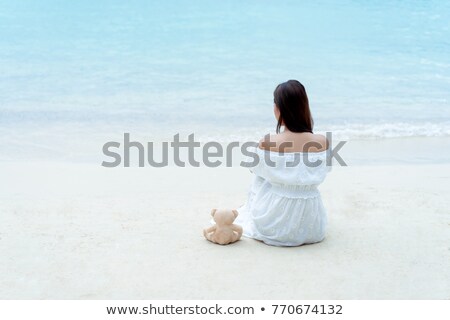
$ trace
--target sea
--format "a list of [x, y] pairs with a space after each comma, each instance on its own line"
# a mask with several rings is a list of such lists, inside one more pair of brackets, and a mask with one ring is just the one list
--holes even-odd
[[[29, 1], [0, 1], [0, 161], [42, 161], [97, 162], [103, 158], [102, 147], [108, 141], [122, 141], [125, 132], [138, 141], [172, 141], [174, 134], [187, 135], [193, 133], [199, 141], [252, 141], [275, 129], [273, 110], [273, 91], [278, 83], [297, 78], [306, 87], [317, 133], [331, 132], [336, 141], [346, 141], [354, 152], [374, 146], [372, 151], [358, 158], [359, 162], [374, 161], [374, 154], [384, 154], [384, 161], [450, 162], [449, 148], [450, 132], [450, 1], [381, 1], [345, 0], [341, 1], [241, 0], [106, 1], [102, 0], [59, 1], [53, 0]], [[399, 146], [408, 146], [408, 150], [398, 155]]]

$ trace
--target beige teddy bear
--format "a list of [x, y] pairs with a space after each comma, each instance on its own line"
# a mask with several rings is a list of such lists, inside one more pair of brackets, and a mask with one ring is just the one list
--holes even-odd
[[206, 239], [214, 243], [224, 245], [232, 243], [238, 241], [241, 237], [243, 231], [241, 226], [234, 224], [233, 223], [238, 214], [237, 210], [214, 209], [210, 212], [216, 224], [215, 225], [203, 230], [203, 233]]

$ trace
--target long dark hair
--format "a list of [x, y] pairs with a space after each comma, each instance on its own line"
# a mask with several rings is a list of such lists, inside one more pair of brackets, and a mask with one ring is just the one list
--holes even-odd
[[280, 114], [277, 125], [276, 131], [278, 134], [283, 123], [290, 132], [313, 132], [313, 121], [310, 110], [308, 98], [304, 87], [298, 80], [289, 80], [289, 81], [279, 84], [274, 91], [274, 102], [278, 109]]

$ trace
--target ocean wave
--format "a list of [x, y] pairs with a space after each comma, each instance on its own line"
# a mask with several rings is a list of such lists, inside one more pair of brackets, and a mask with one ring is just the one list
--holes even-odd
[[397, 138], [422, 137], [446, 137], [450, 136], [450, 122], [440, 123], [430, 123], [414, 124], [402, 122], [396, 123], [370, 124], [353, 124], [342, 126], [331, 126], [324, 131], [317, 130], [323, 132], [332, 132], [335, 137], [339, 139], [374, 139]]

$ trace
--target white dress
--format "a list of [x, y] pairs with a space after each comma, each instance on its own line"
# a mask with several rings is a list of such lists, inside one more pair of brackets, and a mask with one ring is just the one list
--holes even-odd
[[[235, 222], [243, 227], [243, 236], [260, 240], [267, 244], [277, 246], [296, 246], [304, 244], [319, 242], [324, 239], [327, 222], [326, 212], [319, 192], [317, 188], [319, 184], [323, 182], [331, 166], [327, 166], [327, 151], [312, 153], [295, 152], [291, 153], [281, 153], [263, 150], [256, 147], [253, 153], [259, 156], [259, 161], [255, 166], [250, 168], [254, 175], [253, 181], [249, 192], [247, 202], [238, 209], [239, 214]], [[264, 159], [270, 159], [270, 163]]]

